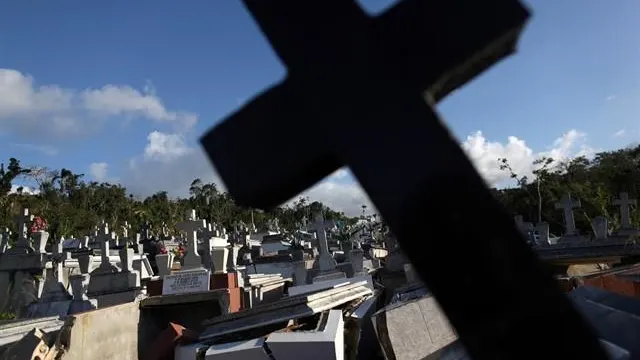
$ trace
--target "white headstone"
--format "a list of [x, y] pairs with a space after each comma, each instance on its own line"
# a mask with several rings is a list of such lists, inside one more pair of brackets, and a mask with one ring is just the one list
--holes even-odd
[[99, 242], [101, 253], [101, 261], [100, 266], [93, 271], [95, 273], [109, 273], [118, 272], [118, 269], [113, 266], [110, 261], [109, 255], [110, 249], [110, 241], [112, 240], [112, 236], [109, 230], [108, 224], [106, 222], [102, 222], [99, 229], [96, 240]]
[[206, 227], [206, 220], [197, 220], [196, 212], [193, 208], [188, 215], [188, 220], [177, 224], [176, 227], [181, 231], [186, 233], [187, 245], [186, 253], [184, 259], [184, 263], [182, 269], [194, 269], [202, 267], [202, 261], [197, 251], [197, 231]]
[[624, 192], [620, 194], [620, 199], [613, 200], [614, 205], [618, 205], [620, 207], [621, 221], [621, 229], [631, 229], [630, 205], [636, 205], [636, 199], [630, 199], [628, 193]]
[[174, 255], [170, 252], [166, 254], [156, 254], [155, 257], [156, 263], [158, 270], [158, 276], [163, 277], [170, 274], [173, 263]]
[[564, 214], [565, 226], [565, 236], [572, 236], [576, 235], [575, 221], [574, 216], [573, 209], [581, 206], [580, 200], [573, 200], [570, 195], [566, 194], [561, 200], [561, 201], [555, 204], [555, 209], [562, 209]]
[[179, 271], [163, 277], [163, 286], [162, 293], [163, 295], [178, 294], [209, 291], [210, 285], [210, 272], [202, 268], [202, 270], [195, 270]]

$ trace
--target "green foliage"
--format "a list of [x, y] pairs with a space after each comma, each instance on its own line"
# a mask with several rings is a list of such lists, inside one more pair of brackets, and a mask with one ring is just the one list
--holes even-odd
[[4, 313], [0, 313], [0, 321], [3, 320], [12, 320], [16, 319], [16, 315], [14, 313], [6, 312], [2, 312]]
[[[540, 218], [550, 224], [552, 232], [560, 235], [563, 225], [562, 210], [555, 210], [555, 204], [565, 194], [569, 193], [573, 197], [581, 200], [582, 207], [575, 210], [576, 226], [585, 234], [591, 231], [590, 220], [596, 216], [603, 216], [609, 219], [611, 228], [617, 228], [619, 224], [619, 207], [612, 204], [612, 200], [618, 197], [620, 192], [627, 192], [633, 198], [638, 198], [640, 191], [640, 146], [638, 147], [598, 153], [592, 160], [582, 157], [554, 164], [554, 160], [546, 157], [535, 161], [532, 181], [515, 173], [506, 159], [498, 159], [499, 166], [517, 182], [518, 187], [503, 189], [493, 189], [493, 193], [506, 207], [512, 214], [522, 214], [525, 219], [535, 223]], [[632, 223], [640, 226], [640, 214], [636, 211], [632, 211]]]
[[[139, 230], [144, 223], [148, 222], [152, 223], [152, 232], [159, 233], [164, 222], [170, 230], [175, 230], [175, 224], [183, 220], [188, 210], [195, 209], [200, 218], [220, 224], [230, 229], [237, 220], [247, 223], [254, 222], [258, 229], [263, 229], [270, 219], [278, 218], [280, 227], [289, 230], [297, 229], [305, 218], [310, 221], [314, 210], [324, 210], [326, 218], [353, 224], [353, 221], [340, 212], [333, 211], [320, 202], [312, 202], [307, 198], [300, 198], [291, 205], [278, 207], [267, 212], [243, 208], [237, 205], [229, 194], [219, 190], [218, 185], [204, 183], [199, 179], [195, 179], [190, 186], [190, 197], [182, 199], [172, 199], [163, 190], [141, 200], [127, 193], [126, 187], [116, 184], [83, 181], [83, 174], [75, 174], [70, 169], [52, 170], [34, 167], [29, 169], [23, 168], [18, 160], [11, 158], [5, 171], [4, 164], [0, 169], [0, 228], [8, 227], [15, 232], [16, 223], [13, 219], [23, 207], [28, 207], [31, 213], [47, 220], [52, 240], [64, 236], [80, 236], [90, 233], [101, 220], [107, 221], [116, 232], [121, 232], [125, 220], [131, 225], [134, 232]], [[38, 195], [28, 195], [21, 192], [10, 193], [11, 186], [20, 176], [38, 184], [39, 191]]]

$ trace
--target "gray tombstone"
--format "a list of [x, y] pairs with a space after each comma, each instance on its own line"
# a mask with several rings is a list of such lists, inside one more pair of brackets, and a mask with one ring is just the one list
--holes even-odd
[[329, 227], [322, 214], [323, 213], [319, 212], [315, 214], [315, 221], [309, 229], [315, 231], [320, 253], [317, 260], [318, 262], [320, 272], [327, 272], [332, 271], [336, 269], [337, 264], [334, 258], [332, 257], [328, 247], [328, 243], [326, 235], [326, 229]]
[[597, 216], [592, 219], [592, 225], [594, 233], [595, 239], [598, 240], [606, 240], [608, 236], [608, 221], [605, 217], [601, 216]]
[[206, 221], [197, 219], [196, 211], [193, 209], [187, 214], [188, 220], [179, 223], [175, 226], [182, 232], [186, 233], [187, 245], [186, 253], [184, 258], [183, 269], [193, 269], [202, 267], [202, 261], [197, 251], [197, 232], [206, 227]]
[[536, 225], [536, 230], [538, 234], [538, 238], [536, 239], [536, 243], [540, 245], [549, 245], [550, 243], [550, 233], [549, 224], [546, 222], [541, 222]]
[[627, 230], [632, 228], [631, 223], [630, 209], [630, 205], [636, 205], [636, 199], [630, 199], [628, 193], [624, 192], [620, 194], [620, 198], [613, 201], [613, 205], [617, 205], [620, 207], [621, 223], [621, 229]]
[[561, 199], [561, 201], [555, 204], [555, 208], [563, 210], [565, 225], [565, 236], [573, 236], [577, 235], [575, 225], [575, 221], [574, 216], [573, 209], [581, 207], [581, 203], [579, 199], [574, 201], [568, 193]]

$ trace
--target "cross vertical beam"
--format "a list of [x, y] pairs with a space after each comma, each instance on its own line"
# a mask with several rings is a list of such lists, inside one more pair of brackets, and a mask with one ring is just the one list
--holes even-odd
[[620, 207], [621, 219], [621, 229], [630, 229], [631, 225], [630, 206], [632, 205], [636, 205], [636, 199], [630, 199], [628, 193], [624, 192], [620, 194], [620, 199], [613, 200], [614, 205], [618, 205]]
[[[512, 52], [528, 13], [516, 0], [467, 1], [405, 0], [375, 19], [368, 16], [351, 0], [327, 0], [310, 7], [308, 3], [295, 0], [244, 0], [247, 6], [288, 70], [287, 78], [256, 98], [204, 136], [203, 145], [237, 203], [254, 208], [270, 208], [291, 198], [342, 166], [348, 165], [393, 231], [416, 268], [436, 297], [473, 359], [606, 358], [589, 329], [526, 244], [511, 219], [493, 197], [467, 158], [423, 96], [425, 90], [433, 103]], [[307, 137], [309, 122], [331, 136]], [[416, 241], [426, 226], [432, 229], [432, 241]], [[529, 340], [541, 333], [548, 334], [544, 342], [532, 346]], [[446, 262], [449, 254], [456, 254], [459, 265], [452, 269]], [[493, 229], [478, 240], [477, 228]], [[453, 204], [468, 203], [465, 209]], [[272, 162], [286, 157], [286, 162]], [[415, 157], [422, 159], [417, 167]]]
[[23, 208], [21, 212], [15, 219], [17, 223], [17, 238], [16, 247], [28, 247], [27, 240], [27, 235], [29, 223], [33, 220], [34, 216], [30, 214], [28, 208]]
[[581, 206], [580, 200], [573, 200], [569, 194], [563, 196], [560, 202], [556, 203], [555, 206], [556, 209], [562, 209], [564, 217], [565, 223], [565, 235], [570, 236], [576, 235], [576, 231], [574, 214], [573, 209]]

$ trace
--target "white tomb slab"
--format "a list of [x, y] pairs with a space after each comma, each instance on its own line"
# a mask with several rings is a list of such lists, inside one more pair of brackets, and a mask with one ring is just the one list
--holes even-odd
[[346, 279], [336, 279], [310, 284], [305, 285], [293, 286], [288, 288], [288, 292], [289, 296], [294, 296], [313, 293], [333, 288], [336, 288], [350, 284], [354, 284], [359, 282], [366, 281], [367, 287], [373, 291], [374, 287], [372, 277], [369, 275], [360, 276]]
[[317, 331], [291, 332], [279, 332], [273, 333], [268, 337], [266, 342], [267, 346], [271, 351], [274, 359], [281, 360], [297, 360], [301, 359], [310, 360], [340, 360], [344, 359], [344, 324], [341, 310], [330, 310], [327, 319], [323, 328]]
[[197, 269], [193, 270], [189, 270], [179, 271], [169, 275], [165, 275], [163, 278], [163, 286], [162, 293], [163, 295], [180, 294], [209, 291], [210, 285], [210, 272], [204, 269]]

